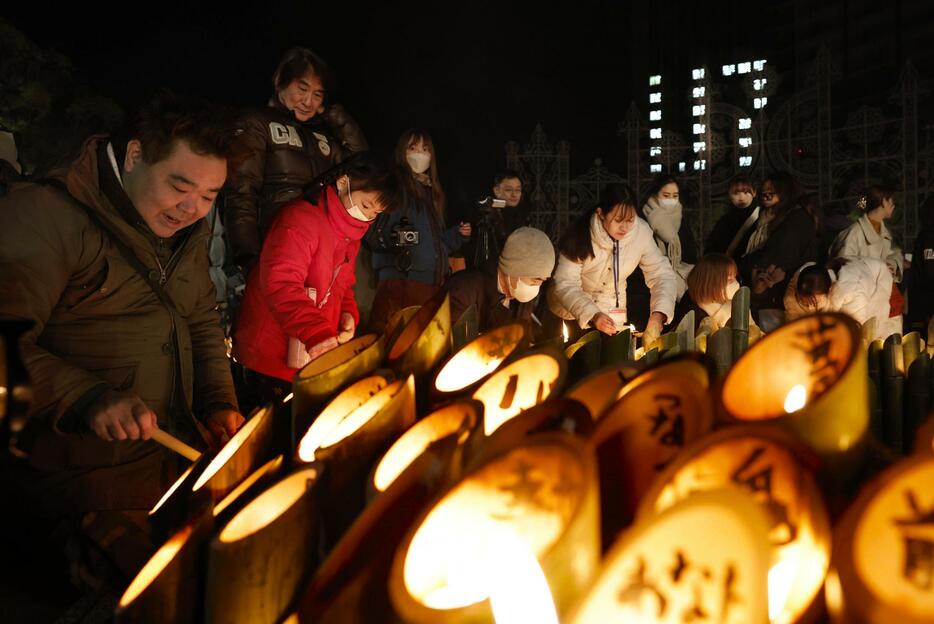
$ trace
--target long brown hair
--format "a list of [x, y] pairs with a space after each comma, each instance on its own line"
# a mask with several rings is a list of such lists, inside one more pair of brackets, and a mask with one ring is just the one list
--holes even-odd
[[406, 195], [410, 197], [419, 197], [421, 193], [420, 184], [416, 179], [406, 159], [406, 155], [408, 147], [421, 141], [428, 149], [431, 156], [431, 163], [427, 173], [431, 182], [431, 191], [434, 207], [439, 223], [443, 228], [446, 199], [438, 174], [437, 155], [431, 136], [426, 130], [418, 128], [410, 128], [402, 133], [396, 145], [393, 157], [394, 164], [399, 172], [401, 184]]
[[738, 273], [737, 267], [733, 259], [724, 254], [708, 254], [703, 257], [693, 268], [686, 278], [689, 293], [692, 300], [698, 304], [711, 303], [723, 303], [727, 301], [725, 291], [731, 271], [735, 277]]

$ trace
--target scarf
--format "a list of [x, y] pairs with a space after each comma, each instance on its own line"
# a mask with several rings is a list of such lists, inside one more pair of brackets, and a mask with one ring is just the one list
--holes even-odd
[[431, 177], [429, 176], [427, 172], [419, 173], [415, 173], [413, 170], [412, 175], [419, 183], [428, 188], [432, 187]]
[[766, 208], [760, 212], [759, 218], [755, 225], [755, 229], [749, 239], [744, 256], [755, 252], [759, 250], [764, 246], [768, 239], [769, 233], [769, 227], [775, 216], [775, 211], [771, 208]]
[[678, 202], [673, 208], [664, 208], [660, 206], [655, 196], [650, 196], [643, 208], [644, 215], [653, 231], [655, 240], [660, 252], [668, 258], [678, 278], [678, 289], [677, 296], [679, 300], [687, 289], [686, 278], [694, 265], [682, 262], [682, 249], [679, 233], [682, 221], [683, 211], [682, 205]]

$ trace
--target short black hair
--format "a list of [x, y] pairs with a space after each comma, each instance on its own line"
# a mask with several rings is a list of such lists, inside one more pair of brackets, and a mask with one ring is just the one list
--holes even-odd
[[121, 149], [131, 140], [140, 140], [143, 160], [148, 164], [160, 162], [170, 155], [177, 141], [184, 141], [194, 153], [204, 156], [214, 156], [227, 160], [229, 166], [238, 164], [244, 155], [244, 146], [235, 129], [235, 111], [200, 98], [177, 95], [167, 90], [160, 90], [137, 106], [128, 114], [123, 127], [113, 139]]
[[819, 265], [812, 265], [802, 269], [799, 273], [795, 291], [795, 295], [798, 302], [804, 305], [814, 307], [817, 296], [828, 294], [832, 285], [832, 281], [829, 273], [826, 267]]
[[636, 212], [636, 194], [628, 184], [622, 183], [613, 183], [606, 186], [600, 194], [599, 204], [581, 214], [564, 233], [559, 241], [559, 251], [568, 258], [579, 263], [594, 257], [593, 244], [591, 236], [591, 221], [598, 208], [605, 213], [612, 213], [617, 207], [621, 207], [623, 217], [629, 211]]
[[493, 179], [493, 185], [497, 186], [507, 179], [519, 179], [521, 184], [522, 180], [520, 174], [516, 171], [512, 169], [505, 169], [496, 173]]
[[333, 87], [333, 75], [325, 61], [312, 51], [306, 48], [296, 46], [287, 50], [281, 59], [272, 77], [274, 87], [277, 92], [282, 90], [289, 86], [293, 81], [302, 77], [310, 70], [321, 80], [325, 91], [325, 102]]

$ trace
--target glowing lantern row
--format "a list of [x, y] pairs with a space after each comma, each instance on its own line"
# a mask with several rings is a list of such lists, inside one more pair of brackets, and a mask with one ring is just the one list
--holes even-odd
[[509, 324], [489, 331], [470, 342], [450, 357], [436, 374], [432, 384], [434, 392], [441, 398], [464, 393], [494, 372], [527, 342], [525, 326], [521, 324]]
[[307, 468], [290, 475], [258, 496], [233, 517], [212, 542], [210, 547], [205, 612], [205, 620], [210, 623], [220, 622], [269, 623], [278, 621], [293, 598], [303, 577], [314, 564], [317, 543], [314, 485], [319, 473], [313, 468]]
[[390, 596], [397, 613], [408, 622], [490, 621], [490, 596], [497, 592], [522, 594], [535, 589], [528, 573], [504, 579], [496, 570], [515, 569], [527, 556], [504, 562], [504, 545], [519, 539], [523, 543], [509, 545], [508, 552], [525, 549], [540, 562], [559, 613], [569, 607], [593, 576], [599, 557], [597, 485], [593, 460], [587, 447], [568, 434], [545, 434], [525, 440], [524, 444], [482, 465], [457, 484], [419, 521], [397, 551], [390, 575]]
[[464, 443], [476, 426], [480, 417], [473, 403], [464, 402], [451, 404], [436, 411], [419, 421], [405, 432], [390, 448], [376, 464], [370, 482], [370, 489], [374, 492], [384, 492], [392, 483], [417, 457], [428, 449], [431, 445], [448, 436], [456, 436], [459, 445]]
[[474, 392], [473, 398], [484, 404], [484, 432], [488, 437], [503, 423], [523, 411], [540, 403], [561, 389], [566, 373], [566, 361], [546, 350], [527, 354], [498, 370], [491, 376]]
[[592, 590], [569, 620], [575, 624], [601, 624], [612, 622], [671, 624], [696, 621], [720, 622], [724, 624], [763, 624], [768, 621], [768, 598], [766, 582], [769, 564], [767, 524], [760, 507], [741, 492], [717, 491], [697, 494], [652, 517], [638, 523], [621, 536], [606, 557], [602, 571]]
[[850, 622], [916, 624], [934, 621], [934, 488], [934, 455], [920, 454], [896, 464], [865, 487], [835, 528], [832, 567], [825, 588], [825, 596], [828, 609], [834, 622]]
[[830, 558], [830, 523], [819, 491], [809, 471], [800, 463], [809, 456], [796, 440], [782, 430], [763, 426], [735, 426], [720, 431], [704, 438], [685, 449], [659, 477], [642, 500], [637, 519], [646, 520], [696, 493], [733, 487], [747, 491], [762, 508], [768, 521], [772, 557], [769, 575], [769, 616], [772, 624], [794, 624], [815, 607], [815, 600], [823, 584]]
[[213, 513], [215, 518], [223, 517], [226, 512], [234, 507], [241, 499], [245, 498], [247, 492], [262, 487], [263, 483], [274, 477], [278, 473], [282, 466], [284, 458], [281, 454], [274, 458], [253, 472], [239, 484], [222, 500], [218, 504], [214, 506]]
[[404, 326], [398, 336], [388, 348], [387, 364], [398, 373], [420, 376], [433, 368], [449, 351], [451, 343], [451, 327], [450, 304], [448, 295], [442, 291], [422, 306]]
[[594, 421], [614, 402], [623, 386], [641, 371], [633, 362], [610, 367], [597, 372], [580, 381], [565, 393], [565, 397], [576, 400], [586, 406]]
[[868, 375], [866, 354], [861, 345], [859, 326], [845, 314], [818, 314], [801, 318], [782, 326], [759, 341], [736, 362], [724, 380], [721, 402], [727, 414], [737, 421], [769, 421], [788, 428], [804, 440], [834, 469], [851, 470], [857, 459], [851, 452], [863, 442], [869, 423]]

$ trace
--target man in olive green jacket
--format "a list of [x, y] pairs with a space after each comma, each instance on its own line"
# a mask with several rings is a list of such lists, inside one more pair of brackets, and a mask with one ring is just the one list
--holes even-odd
[[[212, 435], [219, 441], [242, 425], [208, 269], [208, 226], [203, 218], [226, 179], [228, 158], [234, 153], [233, 135], [213, 107], [201, 102], [162, 94], [132, 115], [121, 137], [91, 137], [73, 164], [43, 184], [17, 184], [0, 202], [0, 319], [26, 319], [36, 324], [20, 345], [34, 387], [30, 416], [18, 439], [18, 448], [28, 458], [10, 482], [46, 515], [76, 514], [93, 511], [150, 509], [179, 471], [177, 458], [149, 438], [157, 427], [202, 448]], [[161, 297], [151, 282], [164, 289]]]

